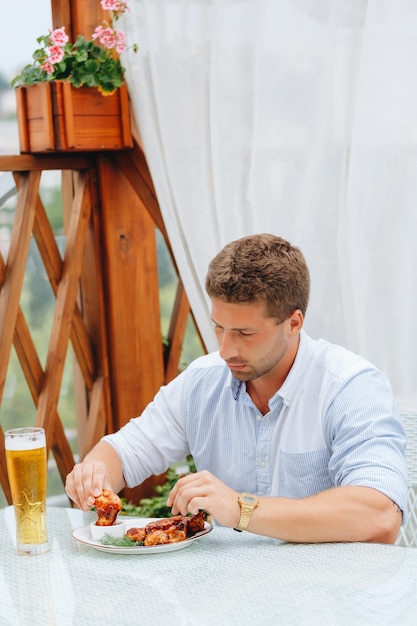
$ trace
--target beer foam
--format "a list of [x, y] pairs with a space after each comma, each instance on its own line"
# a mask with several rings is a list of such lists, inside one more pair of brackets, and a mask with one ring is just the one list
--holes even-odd
[[46, 443], [45, 440], [45, 436], [41, 434], [27, 434], [23, 436], [21, 435], [14, 435], [5, 437], [5, 449], [18, 451], [19, 450], [32, 450], [45, 447]]

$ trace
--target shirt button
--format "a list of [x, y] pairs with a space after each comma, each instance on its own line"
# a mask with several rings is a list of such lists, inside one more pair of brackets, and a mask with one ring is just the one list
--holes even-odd
[[261, 421], [263, 416], [260, 414], [257, 415], [257, 420], [260, 421]]
[[262, 468], [265, 468], [266, 466], [266, 462], [264, 461], [263, 460], [260, 464]]

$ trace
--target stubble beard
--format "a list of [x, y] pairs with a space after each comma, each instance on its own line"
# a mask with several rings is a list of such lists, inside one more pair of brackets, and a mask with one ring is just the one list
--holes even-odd
[[[232, 376], [238, 380], [244, 382], [248, 382], [253, 381], [270, 373], [277, 367], [284, 357], [286, 352], [286, 349], [283, 345], [275, 358], [270, 360], [258, 363], [257, 366], [252, 366], [248, 363], [244, 364], [249, 367], [249, 371], [235, 371], [231, 370]], [[230, 364], [226, 362], [230, 369]], [[237, 366], [242, 364], [236, 363]], [[231, 365], [233, 365], [232, 361]]]

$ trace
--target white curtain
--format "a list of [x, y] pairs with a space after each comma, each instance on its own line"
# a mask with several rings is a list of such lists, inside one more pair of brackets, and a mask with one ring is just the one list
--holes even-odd
[[139, 43], [139, 53], [127, 52], [123, 58], [137, 124], [177, 263], [200, 329], [209, 349], [216, 349], [203, 282], [209, 261], [224, 244], [242, 235], [272, 231], [303, 249], [312, 277], [311, 299], [305, 322], [306, 332], [340, 343], [370, 359], [389, 376], [402, 408], [417, 408], [417, 347], [415, 319], [417, 300], [417, 0], [130, 0], [131, 11], [121, 21], [129, 42]]

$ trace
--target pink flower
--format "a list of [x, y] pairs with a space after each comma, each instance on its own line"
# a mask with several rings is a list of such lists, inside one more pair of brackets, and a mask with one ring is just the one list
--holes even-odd
[[101, 4], [102, 8], [106, 10], [113, 11], [116, 13], [122, 13], [129, 9], [127, 2], [114, 0], [101, 0]]
[[100, 26], [97, 26], [93, 34], [92, 35], [92, 40], [94, 40], [100, 37], [101, 33], [103, 30], [103, 29], [102, 25], [98, 25]]
[[114, 10], [118, 10], [118, 2], [114, 0], [101, 0], [101, 5], [104, 10], [108, 10], [110, 11]]
[[99, 40], [100, 42], [105, 48], [109, 49], [113, 49], [116, 45], [116, 34], [114, 30], [108, 27], [103, 29], [102, 29], [100, 33], [99, 34]]
[[115, 47], [118, 54], [122, 54], [125, 51], [126, 47], [125, 36], [123, 32], [119, 31], [120, 32], [116, 32], [115, 36], [116, 40], [116, 44]]
[[56, 29], [51, 33], [50, 38], [51, 40], [54, 45], [62, 47], [68, 42], [69, 38], [65, 32], [65, 27], [60, 28]]
[[48, 51], [49, 61], [53, 64], [59, 63], [64, 57], [64, 52], [63, 48], [57, 45], [49, 47]]
[[50, 61], [48, 60], [41, 65], [41, 69], [45, 71], [46, 73], [50, 75], [54, 73], [54, 68]]

